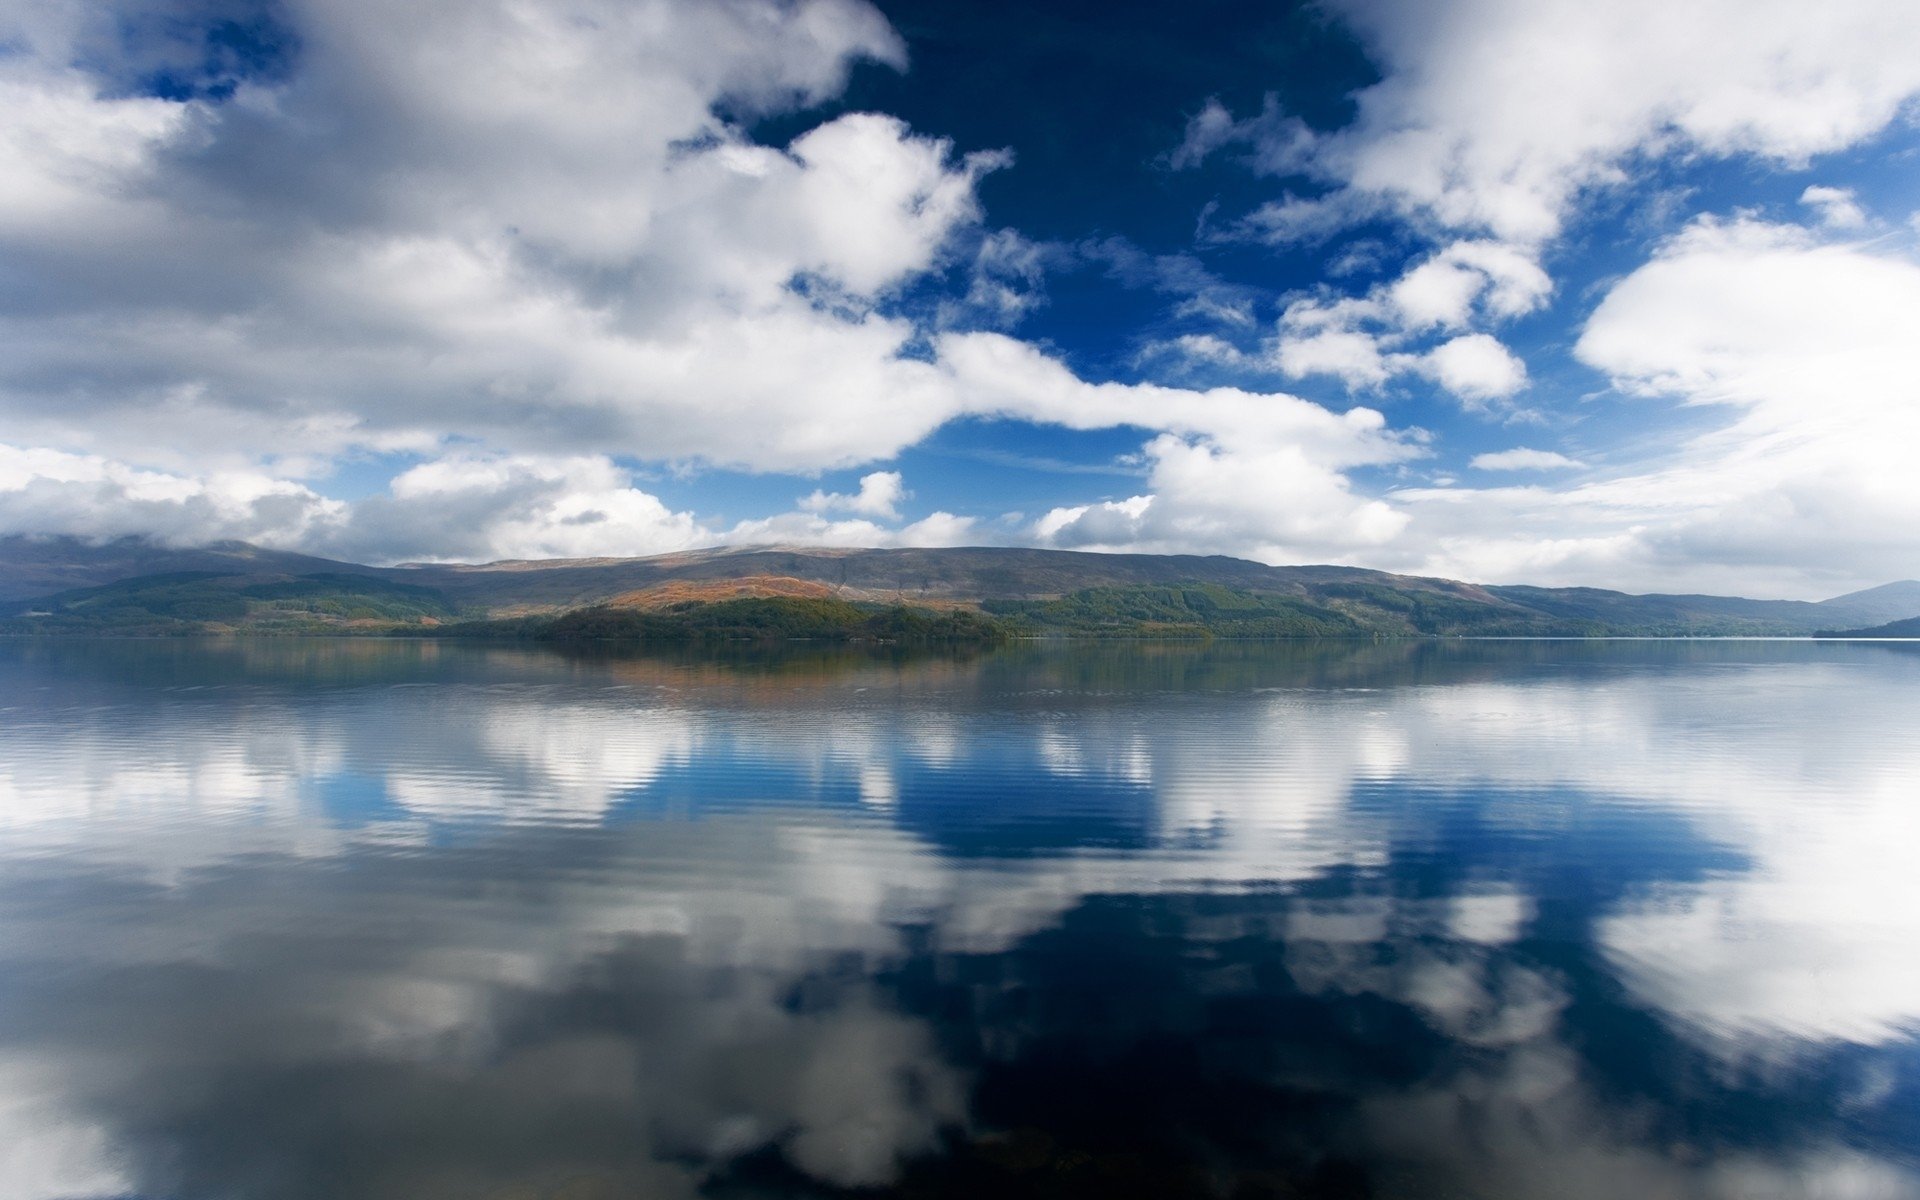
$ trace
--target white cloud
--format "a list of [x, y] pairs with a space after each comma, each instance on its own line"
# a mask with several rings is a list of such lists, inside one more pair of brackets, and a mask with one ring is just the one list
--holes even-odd
[[396, 476], [385, 493], [349, 503], [322, 496], [300, 484], [237, 471], [200, 476], [138, 469], [106, 458], [0, 446], [0, 533], [58, 532], [96, 539], [143, 534], [182, 546], [231, 539], [373, 562], [431, 559], [448, 561], [653, 554], [712, 542], [713, 534], [687, 513], [672, 512], [657, 498], [632, 486], [629, 474], [603, 456], [457, 456], [421, 463]]
[[712, 535], [687, 512], [673, 512], [655, 496], [632, 487], [629, 474], [604, 457], [499, 456], [484, 458], [449, 458], [415, 466], [394, 478], [386, 495], [361, 500], [322, 546], [350, 559], [459, 561], [647, 555], [709, 543]]
[[272, 546], [296, 546], [324, 533], [347, 510], [344, 504], [321, 496], [302, 485], [250, 472], [228, 472], [199, 477], [139, 469], [98, 456], [69, 454], [45, 449], [25, 449], [0, 444], [0, 532], [17, 533], [55, 531], [102, 539], [145, 533], [185, 545], [234, 538]]
[[1507, 319], [1538, 309], [1552, 293], [1552, 281], [1532, 257], [1513, 247], [1490, 241], [1457, 241], [1417, 265], [1385, 289], [1385, 297], [1404, 328], [1415, 332], [1432, 327], [1451, 329], [1463, 327], [1474, 317], [1477, 306], [1490, 319]]
[[965, 545], [973, 540], [974, 520], [941, 511], [904, 527], [894, 527], [863, 518], [831, 519], [813, 512], [791, 512], [742, 521], [715, 536], [715, 543], [731, 545], [788, 545], [856, 548]]
[[1498, 452], [1481, 453], [1472, 459], [1470, 465], [1475, 469], [1489, 471], [1549, 470], [1579, 468], [1585, 464], [1560, 453], [1522, 447]]
[[798, 501], [798, 507], [805, 512], [821, 513], [838, 510], [895, 520], [899, 518], [898, 505], [911, 495], [904, 489], [902, 475], [898, 472], [880, 471], [861, 477], [859, 491], [855, 494], [829, 493], [817, 490]]
[[[1546, 272], [1567, 222], [1595, 195], [1635, 183], [1647, 162], [1747, 157], [1772, 167], [1798, 167], [1881, 134], [1920, 93], [1920, 63], [1886, 49], [1920, 38], [1920, 10], [1897, 0], [1854, 0], [1815, 11], [1790, 0], [1712, 0], [1677, 6], [1646, 0], [1595, 6], [1568, 0], [1476, 0], [1440, 6], [1405, 0], [1338, 0], [1329, 7], [1359, 34], [1382, 77], [1356, 94], [1356, 118], [1300, 147], [1282, 132], [1278, 147], [1321, 191], [1290, 191], [1230, 229], [1282, 243], [1324, 237], [1345, 225], [1396, 215], [1409, 235], [1435, 245], [1391, 279], [1355, 296], [1323, 289], [1288, 306], [1266, 355], [1288, 377], [1332, 376], [1351, 388], [1380, 389], [1406, 373], [1425, 375], [1474, 408], [1515, 394], [1528, 383], [1527, 366], [1493, 336], [1500, 324], [1542, 310], [1554, 288]], [[1913, 444], [1911, 380], [1912, 262], [1882, 249], [1824, 244], [1805, 231], [1746, 219], [1696, 224], [1607, 290], [1576, 351], [1627, 391], [1724, 411], [1721, 428], [1632, 445], [1638, 466], [1568, 488], [1403, 488], [1386, 498], [1412, 517], [1405, 534], [1372, 558], [1373, 564], [1484, 579], [1816, 595], [1905, 574], [1919, 546], [1906, 533], [1920, 507], [1896, 447]], [[1826, 232], [1846, 236], [1872, 225], [1851, 189], [1816, 183], [1799, 197]], [[1244, 127], [1222, 108], [1188, 131], [1219, 148]]]
[[[1571, 0], [1476, 0], [1439, 6], [1410, 0], [1339, 0], [1329, 7], [1358, 32], [1382, 77], [1356, 94], [1356, 118], [1300, 147], [1271, 113], [1277, 151], [1324, 190], [1299, 194], [1299, 185], [1229, 228], [1241, 235], [1284, 243], [1322, 238], [1342, 227], [1397, 215], [1410, 235], [1437, 248], [1360, 296], [1324, 290], [1294, 302], [1280, 320], [1266, 358], [1289, 377], [1330, 376], [1355, 389], [1377, 389], [1410, 372], [1430, 377], [1473, 407], [1514, 394], [1527, 383], [1526, 365], [1491, 337], [1501, 323], [1542, 309], [1554, 288], [1544, 269], [1568, 220], [1593, 195], [1632, 184], [1648, 161], [1744, 157], [1791, 168], [1880, 134], [1920, 92], [1920, 62], [1886, 49], [1920, 39], [1920, 10], [1899, 0], [1856, 0], [1815, 10], [1789, 0], [1584, 4]], [[1533, 570], [1555, 580], [1673, 585], [1682, 576], [1771, 593], [1898, 574], [1914, 509], [1882, 442], [1840, 434], [1837, 420], [1783, 419], [1781, 387], [1825, 391], [1837, 408], [1856, 411], [1909, 369], [1860, 297], [1836, 293], [1832, 313], [1800, 313], [1806, 294], [1788, 270], [1706, 283], [1707, 258], [1672, 247], [1613, 291], [1581, 342], [1581, 356], [1633, 389], [1741, 404], [1735, 426], [1681, 447], [1641, 444], [1645, 476], [1601, 491], [1400, 491], [1389, 499], [1418, 509], [1399, 563], [1492, 579]], [[1858, 232], [1869, 220], [1848, 189], [1815, 184], [1801, 198], [1830, 231]], [[1238, 136], [1244, 125], [1222, 108], [1189, 128], [1189, 158]], [[1692, 280], [1664, 332], [1649, 308], [1682, 259]], [[1865, 421], [1904, 423], [1877, 399]], [[1628, 332], [1617, 320], [1631, 298], [1639, 315]], [[1826, 521], [1840, 532], [1824, 544], [1814, 530]], [[1778, 522], [1790, 531], [1771, 543], [1764, 530]], [[1758, 319], [1742, 328], [1730, 316], [1741, 311]], [[1729, 339], [1716, 350], [1706, 324]]]
[[1384, 384], [1398, 369], [1399, 359], [1383, 352], [1379, 336], [1362, 329], [1323, 328], [1300, 336], [1282, 336], [1274, 348], [1275, 363], [1288, 377], [1301, 378], [1316, 375], [1330, 375], [1339, 378], [1349, 387], [1370, 388]]
[[1701, 220], [1667, 244], [1653, 260], [1618, 283], [1598, 305], [1576, 347], [1576, 355], [1641, 393], [1679, 395], [1693, 403], [1729, 405], [1747, 411], [1757, 425], [1771, 429], [1841, 415], [1902, 421], [1911, 407], [1912, 371], [1920, 345], [1907, 335], [1920, 308], [1920, 265], [1905, 257], [1821, 242], [1797, 228], [1746, 220]]
[[972, 273], [964, 304], [948, 306], [945, 324], [960, 325], [976, 320], [1000, 328], [1009, 328], [1048, 302], [1043, 282], [1048, 265], [1060, 255], [1059, 248], [1031, 241], [1012, 229], [999, 229], [982, 237], [974, 256]]
[[[758, 145], [717, 113], [785, 113], [835, 95], [858, 60], [904, 65], [904, 46], [875, 9], [857, 0], [674, 0], [376, 6], [369, 0], [328, 0], [283, 11], [286, 70], [244, 80], [228, 99], [119, 99], [151, 50], [113, 33], [117, 8], [16, 11], [0, 76], [0, 253], [35, 308], [0, 313], [0, 440], [95, 462], [92, 481], [41, 478], [8, 491], [12, 525], [91, 533], [139, 528], [183, 541], [220, 535], [380, 559], [644, 553], [715, 539], [942, 542], [979, 536], [969, 518], [939, 512], [902, 526], [904, 490], [810, 497], [801, 510], [714, 529], [632, 484], [620, 461], [811, 473], [886, 460], [955, 417], [986, 414], [1087, 429], [1126, 424], [1165, 434], [1153, 461], [1285, 467], [1296, 504], [1273, 525], [1322, 545], [1356, 522], [1373, 538], [1384, 507], [1353, 495], [1344, 472], [1406, 451], [1369, 410], [1338, 416], [1292, 397], [1085, 385], [1052, 359], [1026, 352], [1014, 379], [988, 373], [972, 335], [927, 335], [887, 303], [978, 235], [977, 180], [1010, 161], [1003, 153], [965, 155], [882, 114], [850, 113], [812, 126], [781, 147]], [[1037, 303], [1044, 248], [1003, 231], [978, 238], [975, 311], [1008, 323]], [[1179, 293], [1190, 315], [1249, 324], [1247, 300], [1188, 257], [1127, 255], [1109, 243], [1099, 260], [1142, 285]], [[407, 454], [419, 462], [384, 493], [346, 506], [279, 477], [316, 477], [357, 449]], [[1271, 106], [1232, 137], [1269, 168], [1274, 128], [1298, 126]], [[139, 489], [159, 478], [197, 496], [143, 509]], [[1210, 512], [1228, 503], [1190, 481], [1182, 494]], [[1254, 509], [1204, 526], [1257, 532]], [[1170, 490], [1155, 511], [1167, 521], [1179, 506]]]
[[1420, 369], [1429, 374], [1451, 393], [1474, 406], [1489, 400], [1510, 397], [1526, 386], [1527, 374], [1524, 363], [1490, 334], [1474, 333], [1454, 338], [1436, 347], [1426, 355]]
[[1417, 374], [1432, 378], [1471, 407], [1516, 393], [1526, 384], [1526, 366], [1489, 334], [1460, 332], [1474, 323], [1504, 321], [1539, 309], [1552, 293], [1552, 282], [1530, 254], [1491, 241], [1457, 241], [1411, 265], [1394, 281], [1378, 284], [1361, 297], [1310, 296], [1289, 303], [1266, 350], [1271, 363], [1290, 378], [1331, 374], [1350, 388], [1378, 388], [1399, 374]]
[[177, 467], [404, 443], [417, 449], [460, 437], [504, 453], [601, 453], [808, 470], [884, 457], [954, 414], [955, 398], [929, 385], [927, 364], [900, 357], [912, 327], [873, 314], [874, 301], [935, 263], [951, 235], [975, 221], [974, 181], [1006, 160], [990, 153], [956, 161], [948, 146], [879, 114], [847, 114], [804, 132], [783, 150], [756, 145], [713, 115], [718, 102], [751, 113], [817, 101], [837, 91], [856, 58], [902, 63], [901, 43], [873, 8], [850, 0], [613, 3], [601, 0], [369, 8], [362, 0], [331, 0], [283, 12], [300, 49], [285, 80], [246, 83], [229, 101], [110, 100], [117, 42], [75, 49], [112, 10], [47, 19], [0, 68], [0, 175], [0, 250], [40, 310], [0, 318], [0, 437], [132, 459], [168, 452]]
[[902, 527], [892, 538], [893, 544], [901, 546], [926, 547], [957, 546], [978, 544], [978, 522], [974, 518], [937, 510], [926, 517]]
[[1693, 590], [1812, 598], [1908, 575], [1920, 555], [1920, 486], [1908, 461], [1920, 435], [1915, 379], [1920, 379], [1920, 264], [1897, 252], [1824, 242], [1801, 228], [1743, 220], [1698, 222], [1606, 292], [1574, 349], [1579, 359], [1608, 374], [1640, 406], [1672, 401], [1719, 415], [1709, 427], [1677, 440], [1651, 460], [1562, 490], [1543, 487], [1403, 490], [1389, 497], [1412, 515], [1401, 568], [1500, 582], [1591, 583], [1641, 590]]
[[1885, 127], [1920, 88], [1920, 62], [1887, 49], [1920, 39], [1920, 11], [1901, 0], [1850, 0], [1813, 9], [1792, 0], [1707, 0], [1681, 5], [1642, 0], [1596, 5], [1570, 0], [1477, 0], [1436, 6], [1412, 0], [1343, 0], [1332, 7], [1359, 31], [1384, 74], [1381, 81], [1357, 93], [1358, 114], [1351, 126], [1322, 136], [1311, 155], [1311, 167], [1337, 186], [1386, 201], [1447, 228], [1486, 231], [1511, 243], [1539, 243], [1555, 234], [1579, 192], [1623, 181], [1622, 161], [1636, 153], [1750, 154], [1789, 164], [1853, 144]]
[[1868, 218], [1858, 202], [1854, 192], [1850, 189], [1819, 185], [1811, 185], [1802, 192], [1798, 202], [1815, 210], [1823, 225], [1835, 230], [1850, 231], [1864, 229], [1868, 224]]
[[1355, 495], [1341, 476], [1320, 467], [1300, 450], [1282, 445], [1230, 448], [1209, 439], [1163, 433], [1144, 447], [1152, 492], [1122, 500], [1053, 509], [1036, 521], [1031, 532], [1044, 544], [1062, 548], [1163, 553], [1227, 553], [1268, 562], [1318, 561], [1362, 556], [1399, 534], [1408, 518], [1387, 503]]
[[1031, 347], [999, 334], [948, 335], [937, 343], [941, 364], [986, 413], [1082, 430], [1130, 426], [1162, 430], [1142, 447], [1152, 494], [1123, 502], [1060, 507], [1032, 526], [1033, 536], [1060, 546], [1169, 552], [1230, 552], [1275, 562], [1352, 555], [1391, 538], [1405, 519], [1388, 504], [1355, 493], [1347, 472], [1356, 468], [1400, 462], [1424, 452], [1418, 441], [1390, 430], [1380, 412], [1359, 406], [1341, 414], [1292, 396], [1220, 388], [1197, 392], [1151, 385], [1089, 384]]

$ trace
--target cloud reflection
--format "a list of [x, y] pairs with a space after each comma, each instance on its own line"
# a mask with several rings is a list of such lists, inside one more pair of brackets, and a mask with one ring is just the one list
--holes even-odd
[[[1003, 1094], [1043, 1062], [1099, 1095], [1109, 1067], [1190, 1091], [1199, 1110], [1169, 1114], [1108, 1095], [1095, 1124], [1219, 1137], [1208, 1096], [1249, 1085], [1322, 1139], [1249, 1151], [1334, 1189], [1343, 1163], [1367, 1163], [1377, 1195], [1489, 1196], [1903, 1196], [1915, 1179], [1873, 1149], [1919, 1133], [1890, 1116], [1914, 1090], [1920, 900], [1899, 863], [1915, 832], [1900, 783], [1920, 777], [1920, 751], [1876, 733], [1920, 715], [1911, 658], [1848, 647], [1444, 648], [1409, 644], [1305, 656], [1268, 649], [1021, 652], [981, 660], [806, 672], [484, 653], [291, 675], [272, 663], [201, 664], [156, 685], [111, 656], [5, 659], [6, 701], [32, 717], [0, 729], [1, 1125], [35, 1150], [8, 1173], [14, 1195], [415, 1195], [577, 1187], [660, 1196], [737, 1188], [920, 1186], [917, 1164], [1039, 1119]], [[1737, 1096], [1782, 1124], [1774, 1138], [1696, 1123]], [[1128, 1058], [1167, 1037], [1193, 1045], [1198, 1067]], [[1097, 1135], [1080, 1133], [1076, 1172], [1102, 1170]]]

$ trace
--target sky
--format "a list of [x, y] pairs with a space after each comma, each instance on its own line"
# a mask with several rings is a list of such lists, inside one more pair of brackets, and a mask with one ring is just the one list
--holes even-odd
[[1482, 581], [1817, 598], [1920, 573], [1920, 5], [1908, 0], [1337, 0], [1300, 4], [1192, 0], [0, 0], [0, 532], [252, 543], [370, 562], [652, 554], [713, 545], [1020, 545], [1332, 563]]

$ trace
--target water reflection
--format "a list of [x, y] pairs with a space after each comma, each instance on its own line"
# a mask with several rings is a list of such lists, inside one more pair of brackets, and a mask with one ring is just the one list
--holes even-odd
[[1424, 643], [1020, 648], [983, 656], [578, 656], [433, 643], [283, 642], [0, 645], [0, 1197], [772, 1196], [884, 1187], [904, 1196], [1905, 1197], [1920, 1195], [1920, 885], [1914, 872], [1920, 747], [1898, 735], [1920, 717], [1920, 660], [1885, 647], [1772, 643]]

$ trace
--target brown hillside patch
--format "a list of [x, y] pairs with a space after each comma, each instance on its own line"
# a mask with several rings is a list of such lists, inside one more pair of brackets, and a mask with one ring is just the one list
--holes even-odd
[[823, 583], [781, 576], [762, 575], [719, 580], [673, 580], [618, 595], [605, 602], [610, 606], [652, 610], [690, 602], [710, 603], [729, 600], [778, 598], [819, 599], [833, 598], [837, 594], [834, 588]]

